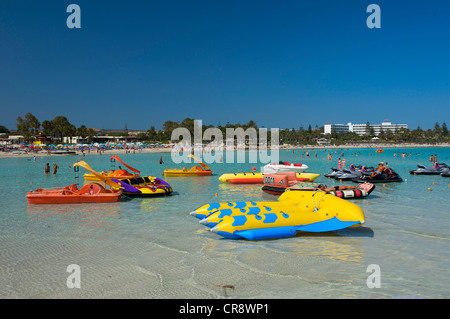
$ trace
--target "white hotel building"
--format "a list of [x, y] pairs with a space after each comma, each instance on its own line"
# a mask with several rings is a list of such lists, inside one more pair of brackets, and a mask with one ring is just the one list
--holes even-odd
[[[343, 132], [353, 132], [359, 135], [362, 135], [366, 134], [366, 124], [353, 124], [350, 122], [346, 124], [339, 124], [325, 123], [324, 128], [324, 134], [338, 133]], [[377, 137], [382, 130], [385, 132], [390, 131], [395, 132], [395, 131], [403, 128], [407, 129], [409, 125], [405, 124], [393, 124], [387, 121], [385, 121], [380, 124], [369, 124], [370, 127], [373, 128], [374, 133]]]

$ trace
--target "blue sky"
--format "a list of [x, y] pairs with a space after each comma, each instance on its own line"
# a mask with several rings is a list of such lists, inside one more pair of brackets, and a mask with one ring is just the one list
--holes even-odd
[[[385, 118], [394, 123], [406, 123], [411, 128], [432, 128], [436, 122], [450, 124], [450, 25], [448, 1], [365, 0], [323, 1], [241, 1], [229, 0], [191, 1], [187, 0], [109, 1], [61, 0], [47, 1], [1, 0], [0, 6], [0, 125], [15, 129], [16, 118], [31, 111], [41, 122], [64, 114], [74, 125], [101, 128], [147, 129], [153, 124], [158, 130], [166, 120], [181, 121], [187, 117], [203, 120], [203, 124], [245, 123], [252, 119], [260, 126], [286, 128], [321, 126], [325, 123], [381, 123]], [[73, 2], [81, 7], [81, 29], [68, 29], [66, 7]], [[381, 29], [368, 29], [366, 7], [373, 2], [381, 7]]]

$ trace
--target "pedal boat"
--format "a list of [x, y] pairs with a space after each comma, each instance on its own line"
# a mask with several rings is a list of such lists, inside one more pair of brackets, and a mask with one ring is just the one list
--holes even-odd
[[51, 189], [40, 189], [30, 192], [26, 196], [29, 204], [62, 204], [85, 203], [99, 203], [116, 202], [120, 199], [122, 192], [121, 190], [108, 189], [97, 183], [89, 183], [78, 189], [77, 185], [75, 184], [61, 188]]
[[201, 166], [194, 166], [189, 169], [188, 170], [185, 166], [181, 169], [168, 169], [164, 170], [164, 175], [167, 176], [173, 176], [171, 177], [180, 176], [211, 176], [212, 174], [212, 170], [205, 164], [196, 158], [191, 154], [188, 157], [195, 159], [200, 165]]
[[141, 177], [140, 172], [140, 171], [128, 165], [122, 161], [119, 157], [115, 155], [110, 158], [112, 162], [116, 160], [123, 164], [125, 166], [129, 169], [135, 173], [131, 173], [125, 169], [112, 170], [108, 172], [109, 171], [103, 171], [97, 174], [90, 173], [86, 173], [83, 175], [85, 180], [92, 181], [100, 181], [104, 180], [97, 175], [100, 174], [103, 178], [112, 179], [112, 178], [117, 179], [126, 179], [137, 178]]

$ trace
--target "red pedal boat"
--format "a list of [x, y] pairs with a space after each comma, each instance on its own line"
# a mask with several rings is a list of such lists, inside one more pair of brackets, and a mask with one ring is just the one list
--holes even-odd
[[29, 204], [62, 204], [85, 203], [96, 203], [117, 202], [120, 198], [122, 192], [121, 190], [105, 189], [101, 184], [96, 183], [85, 184], [81, 189], [78, 189], [77, 185], [73, 184], [67, 187], [52, 189], [40, 189], [30, 192], [26, 195]]

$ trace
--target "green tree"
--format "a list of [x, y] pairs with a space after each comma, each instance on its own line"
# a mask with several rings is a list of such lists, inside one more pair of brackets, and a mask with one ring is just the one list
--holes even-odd
[[157, 135], [157, 132], [154, 126], [151, 126], [149, 130], [147, 132], [147, 138], [150, 140], [155, 140]]
[[92, 128], [88, 128], [87, 131], [87, 135], [89, 143], [91, 143], [93, 139], [93, 137], [97, 134], [95, 130]]
[[5, 126], [1, 125], [0, 126], [0, 133], [10, 133], [10, 131]]
[[445, 122], [443, 122], [442, 127], [442, 134], [444, 137], [448, 136], [448, 130], [447, 126]]
[[253, 128], [258, 129], [258, 127], [255, 121], [251, 120], [249, 120], [245, 126], [247, 128], [251, 128], [249, 127]]
[[26, 142], [30, 142], [31, 141], [33, 136], [38, 134], [39, 129], [41, 125], [37, 118], [32, 114], [31, 113], [27, 113], [22, 120], [21, 116], [17, 117], [17, 122], [16, 126], [18, 131], [24, 138]]
[[51, 121], [43, 121], [45, 122], [44, 126], [44, 130], [49, 132], [50, 133], [52, 137], [56, 138], [62, 141], [65, 136], [74, 136], [77, 131], [76, 127], [68, 121], [68, 119], [64, 116], [57, 116]]
[[434, 131], [435, 135], [437, 135], [439, 137], [441, 135], [442, 131], [440, 126], [438, 122], [436, 122], [434, 127]]

